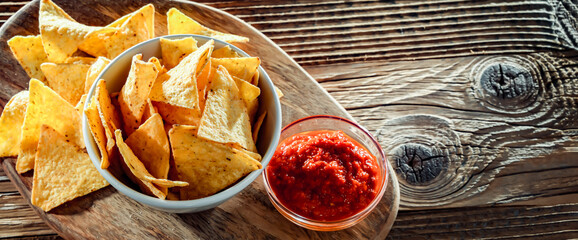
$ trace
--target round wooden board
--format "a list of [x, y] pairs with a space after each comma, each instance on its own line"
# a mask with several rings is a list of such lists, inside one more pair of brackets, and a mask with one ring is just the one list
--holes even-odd
[[[396, 217], [399, 204], [399, 187], [394, 173], [388, 182], [388, 190], [377, 208], [362, 222], [349, 229], [333, 232], [315, 232], [294, 225], [277, 212], [268, 199], [261, 177], [234, 198], [214, 209], [199, 213], [189, 214], [174, 214], [162, 212], [140, 204], [121, 194], [111, 186], [67, 203], [47, 213], [31, 205], [40, 216], [56, 231], [63, 237], [69, 239], [112, 239], [120, 237], [130, 239], [207, 239], [222, 238], [227, 239], [300, 238], [327, 239], [366, 239], [371, 238], [382, 239], [386, 237]], [[306, 115], [327, 114], [352, 118], [319, 84], [292, 59], [269, 39], [249, 25], [235, 17], [222, 11], [192, 2], [168, 1], [141, 1], [118, 0], [112, 1], [54, 1], [75, 19], [84, 24], [102, 26], [151, 2], [156, 6], [155, 31], [157, 36], [166, 35], [166, 11], [172, 7], [177, 8], [206, 26], [218, 30], [250, 37], [250, 43], [239, 46], [251, 55], [260, 57], [263, 66], [277, 87], [281, 89], [285, 95], [281, 100], [283, 113], [283, 126]], [[38, 11], [39, 1], [33, 1], [24, 7], [7, 21], [0, 29], [0, 98], [3, 106], [17, 92], [27, 88], [29, 78], [12, 55], [6, 43], [7, 40], [16, 35], [38, 35]], [[14, 170], [15, 159], [4, 159], [3, 164], [6, 173], [22, 195], [29, 201], [32, 178], [32, 172], [21, 175]], [[393, 172], [390, 166], [388, 171]]]

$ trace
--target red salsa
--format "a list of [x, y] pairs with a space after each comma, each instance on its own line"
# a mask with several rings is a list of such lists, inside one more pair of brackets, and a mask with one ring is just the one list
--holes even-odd
[[314, 220], [329, 221], [341, 220], [356, 214], [368, 206], [378, 193], [381, 174], [376, 158], [364, 147], [342, 131], [324, 131], [307, 132], [294, 135], [282, 141], [277, 148], [267, 168], [267, 173], [270, 185], [275, 195], [284, 206], [297, 214]]

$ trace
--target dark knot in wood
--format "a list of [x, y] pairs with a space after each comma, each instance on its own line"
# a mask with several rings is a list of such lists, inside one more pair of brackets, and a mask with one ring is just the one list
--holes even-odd
[[520, 66], [511, 65], [506, 63], [500, 63], [492, 65], [485, 69], [481, 76], [480, 83], [484, 91], [495, 98], [507, 99], [511, 99], [530, 94], [535, 88], [535, 83], [533, 80], [532, 76], [528, 70]]
[[448, 159], [446, 155], [435, 146], [430, 147], [419, 144], [409, 143], [399, 146], [393, 150], [391, 156], [396, 165], [396, 169], [402, 178], [403, 178], [409, 183], [413, 185], [425, 185], [437, 177], [448, 164]]

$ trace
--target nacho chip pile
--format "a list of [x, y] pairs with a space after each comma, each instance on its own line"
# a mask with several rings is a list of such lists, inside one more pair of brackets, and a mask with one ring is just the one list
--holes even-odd
[[[261, 158], [255, 145], [257, 130], [262, 121], [251, 121], [250, 113], [256, 111], [260, 89], [242, 78], [252, 81], [260, 63], [259, 58], [241, 57], [229, 54], [230, 58], [213, 58], [214, 42], [211, 40], [199, 47], [194, 38], [170, 39], [160, 39], [162, 58], [145, 59], [139, 54], [133, 56], [127, 79], [119, 93], [94, 95], [85, 111], [89, 120], [91, 131], [97, 143], [101, 156], [102, 167], [107, 168], [117, 162], [126, 174], [144, 193], [161, 199], [184, 200], [202, 198], [216, 193], [233, 184], [249, 173], [262, 167], [260, 162]], [[110, 123], [103, 117], [104, 113], [100, 109], [112, 109], [107, 115], [117, 115], [122, 124]], [[107, 93], [105, 80], [99, 80], [95, 93]], [[106, 146], [116, 146], [122, 160], [112, 160], [119, 155]], [[108, 138], [109, 133], [114, 131], [114, 138]], [[113, 97], [109, 101], [108, 96], [116, 96], [118, 100]], [[231, 50], [225, 48], [219, 52]]]
[[[81, 130], [81, 116], [86, 102], [85, 115], [101, 156], [101, 168], [108, 168], [112, 173], [125, 174], [143, 193], [163, 199], [193, 199], [211, 195], [231, 185], [250, 172], [261, 168], [260, 157], [255, 146], [257, 133], [266, 113], [257, 116], [259, 89], [258, 58], [244, 58], [230, 48], [215, 49], [211, 41], [199, 47], [193, 38], [161, 40], [162, 58], [143, 59], [140, 55], [134, 56], [128, 78], [119, 93], [108, 93], [105, 80], [96, 78], [115, 57], [136, 44], [155, 37], [155, 8], [151, 3], [104, 26], [91, 26], [78, 22], [50, 0], [40, 0], [38, 36], [16, 36], [7, 41], [12, 53], [31, 79], [28, 90], [14, 95], [4, 108], [0, 121], [0, 157], [17, 157], [16, 170], [22, 174], [34, 169], [31, 202], [46, 212], [68, 201], [95, 191], [108, 185], [91, 162], [86, 151]], [[216, 31], [201, 25], [175, 8], [167, 12], [167, 33], [172, 34], [199, 34], [230, 42], [247, 42], [248, 38]], [[85, 99], [92, 85], [97, 85], [91, 99]]]

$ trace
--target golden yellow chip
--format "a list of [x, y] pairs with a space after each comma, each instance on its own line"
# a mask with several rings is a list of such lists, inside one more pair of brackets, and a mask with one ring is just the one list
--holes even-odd
[[84, 88], [84, 93], [88, 93], [90, 89], [94, 83], [97, 79], [97, 78], [104, 69], [110, 62], [111, 60], [108, 59], [104, 57], [98, 57], [95, 62], [91, 65], [87, 72], [86, 77]]
[[101, 176], [91, 161], [88, 154], [80, 147], [68, 141], [68, 139], [47, 125], [42, 125], [39, 138], [37, 154], [37, 158], [34, 165], [33, 185], [31, 193], [31, 203], [39, 207], [45, 211], [48, 211], [66, 202], [81, 196], [85, 195], [109, 185], [107, 181]]
[[23, 124], [22, 131], [21, 147], [17, 161], [16, 168], [19, 173], [23, 173], [31, 170], [34, 166], [34, 162], [41, 125], [45, 124], [53, 128], [58, 132], [65, 136], [66, 140], [82, 148], [85, 146], [82, 138], [81, 123], [80, 116], [72, 104], [68, 102], [51, 89], [38, 80], [32, 79], [29, 84], [29, 102]]
[[213, 49], [213, 41], [210, 40], [197, 50], [186, 57], [176, 66], [164, 74], [158, 77], [150, 94], [150, 98], [154, 101], [167, 103], [172, 105], [196, 110], [200, 112], [197, 84], [197, 73], [203, 68]]
[[224, 143], [237, 143], [245, 149], [251, 151], [256, 152], [256, 147], [252, 137], [251, 126], [246, 106], [241, 98], [239, 90], [233, 80], [224, 67], [219, 66], [213, 76], [210, 90], [208, 94], [206, 104], [198, 131], [198, 136], [217, 142]]
[[97, 59], [92, 57], [88, 57], [72, 56], [73, 57], [68, 57], [64, 62], [64, 63], [75, 64], [83, 64], [92, 65]]
[[258, 96], [260, 95], [260, 89], [256, 86], [248, 82], [236, 77], [232, 77], [234, 80], [240, 92], [242, 98], [247, 108], [247, 112], [249, 116], [251, 122], [253, 122], [254, 118], [259, 106]]
[[27, 106], [29, 101], [29, 91], [21, 91], [11, 98], [4, 108], [0, 117], [0, 157], [17, 156], [20, 148], [21, 134], [21, 128], [23, 124]]
[[275, 86], [275, 90], [277, 94], [279, 99], [283, 97], [284, 95], [282, 91], [278, 88]]
[[253, 127], [253, 138], [254, 142], [257, 142], [258, 138], [258, 134], [267, 113], [265, 110], [256, 120]]
[[215, 50], [214, 50], [211, 56], [213, 58], [237, 58], [242, 57], [241, 55], [234, 51], [228, 46], [226, 46], [219, 49]]
[[185, 108], [171, 105], [171, 104], [160, 102], [154, 102], [154, 106], [156, 106], [158, 112], [162, 117], [168, 124], [176, 124], [191, 125], [198, 126], [200, 122], [201, 117], [201, 113], [194, 109]]
[[147, 61], [154, 64], [155, 68], [156, 69], [158, 73], [157, 75], [162, 73], [166, 72], [166, 68], [162, 65], [161, 60], [156, 57], [152, 57]]
[[49, 0], [42, 0], [40, 3], [39, 18], [39, 27], [43, 44], [47, 57], [50, 62], [61, 63], [71, 56], [77, 51], [78, 47], [89, 35], [94, 34], [105, 33], [114, 31], [114, 28], [96, 27], [88, 26], [77, 22], [59, 7]]
[[250, 83], [252, 82], [253, 77], [258, 70], [260, 63], [260, 59], [256, 57], [250, 57], [246, 58], [211, 58], [211, 63], [214, 68], [220, 65], [224, 66], [227, 70], [231, 76], [234, 76], [244, 80]]
[[[115, 138], [117, 146], [126, 165], [134, 176], [140, 180], [136, 182], [139, 186], [143, 186], [147, 187], [142, 191], [151, 191], [154, 193], [155, 190], [159, 191], [156, 186], [154, 190], [149, 184], [144, 184], [144, 182], [154, 183], [161, 186], [168, 187], [180, 186], [181, 187], [188, 186], [188, 182], [177, 181], [173, 181], [165, 179], [161, 179], [153, 177], [148, 171], [145, 166], [138, 158], [127, 144], [123, 141], [121, 130], [118, 128], [115, 132]], [[167, 196], [163, 193], [162, 195]], [[160, 197], [155, 194], [155, 196]]]
[[47, 85], [70, 103], [76, 105], [84, 93], [85, 84], [87, 73], [91, 65], [84, 64], [52, 63], [41, 63], [41, 68], [46, 77]]
[[127, 49], [141, 42], [145, 41], [154, 37], [154, 17], [155, 9], [152, 4], [148, 4], [136, 11], [120, 26], [120, 30], [116, 31], [110, 38], [105, 41], [105, 44], [107, 52], [107, 56], [109, 59], [113, 59]]
[[30, 78], [35, 78], [41, 81], [45, 81], [44, 75], [41, 70], [40, 67], [41, 64], [48, 61], [42, 42], [40, 35], [35, 36], [16, 36], [7, 41], [11, 51], [20, 64], [26, 72]]
[[[125, 143], [129, 146], [135, 155], [144, 165], [147, 170], [154, 178], [161, 179], [166, 179], [168, 176], [169, 167], [170, 149], [169, 142], [164, 127], [163, 120], [159, 114], [154, 114], [126, 139]], [[166, 196], [167, 192], [167, 187], [158, 187]]]
[[[115, 146], [114, 133], [115, 130], [120, 128], [120, 120], [118, 114], [114, 105], [113, 105], [107, 89], [106, 84], [104, 80], [100, 80], [97, 82], [97, 86], [94, 93], [96, 97], [97, 108], [105, 134], [107, 139], [106, 143], [106, 147], [109, 157], [113, 152]], [[105, 169], [109, 167], [110, 162], [106, 161], [101, 161], [101, 168]]]
[[255, 73], [252, 78], [251, 83], [256, 86], [260, 85], [259, 84], [260, 74], [258, 67]]
[[125, 132], [130, 135], [140, 126], [142, 117], [144, 113], [146, 103], [154, 82], [157, 77], [157, 70], [154, 63], [141, 61], [142, 57], [141, 53], [132, 57], [132, 62], [128, 77], [124, 85], [121, 90], [119, 97], [119, 104], [123, 119]]
[[78, 115], [82, 115], [82, 114], [84, 107], [85, 101], [86, 103], [87, 94], [83, 94], [78, 102], [75, 106], [76, 111], [80, 114]]
[[217, 70], [212, 68], [211, 63], [211, 61], [207, 61], [207, 63], [205, 66], [197, 76], [197, 86], [199, 101], [200, 110], [201, 114], [206, 104], [206, 97], [210, 83], [209, 82], [211, 78], [212, 73]]
[[89, 107], [84, 110], [89, 124], [89, 128], [96, 143], [100, 152], [101, 158], [101, 168], [107, 168], [109, 165], [109, 154], [107, 148], [107, 139], [104, 127], [101, 120], [98, 110], [97, 105], [96, 95], [93, 96], [90, 102]]
[[197, 45], [197, 41], [191, 37], [186, 38], [178, 39], [169, 39], [161, 38], [160, 41], [161, 50], [162, 54], [162, 58], [167, 68], [171, 69], [177, 65], [178, 65], [181, 60], [188, 55], [198, 49]]
[[233, 148], [228, 145], [214, 142], [195, 136], [195, 132], [196, 128], [182, 125], [176, 125], [169, 131], [169, 137], [176, 167], [181, 180], [189, 182], [189, 186], [181, 189], [181, 200], [202, 198], [213, 194], [225, 188], [234, 183], [247, 174], [262, 167], [260, 162], [253, 158], [244, 151]]
[[175, 8], [171, 8], [167, 13], [167, 26], [169, 35], [178, 34], [191, 34], [202, 35], [211, 37], [227, 42], [231, 43], [236, 42], [247, 42], [250, 40], [245, 37], [220, 32], [207, 28], [191, 18], [187, 16]]
[[157, 108], [153, 105], [151, 100], [149, 99], [146, 100], [145, 109], [142, 117], [142, 121], [146, 121], [156, 113], [158, 113], [158, 112]]

